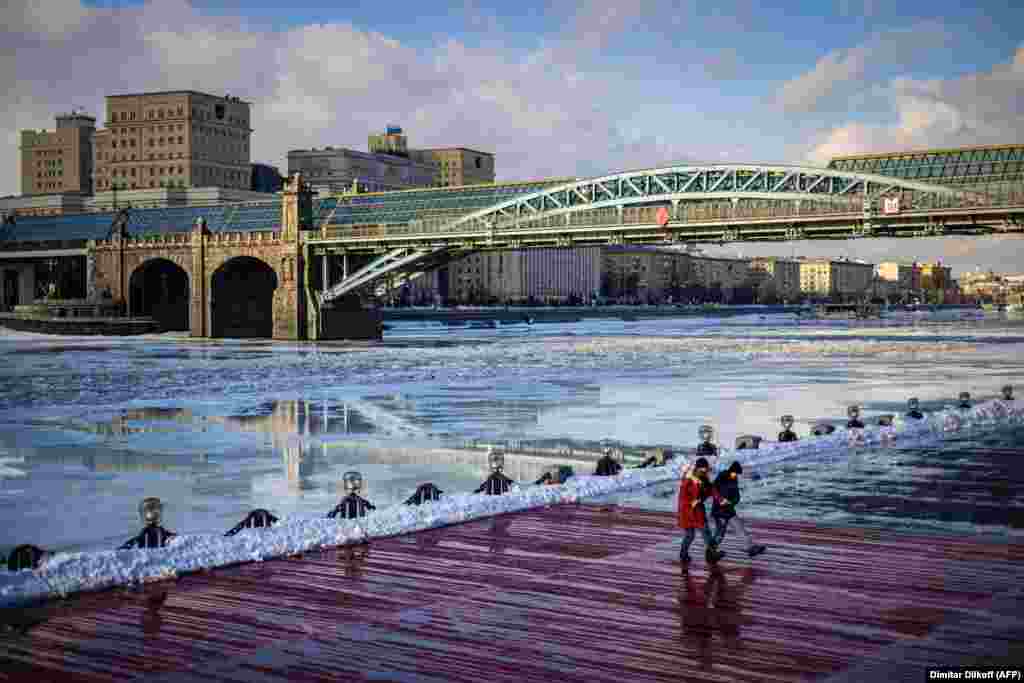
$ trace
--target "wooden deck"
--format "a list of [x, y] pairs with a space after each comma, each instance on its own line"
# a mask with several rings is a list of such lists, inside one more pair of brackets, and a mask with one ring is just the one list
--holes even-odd
[[5, 610], [4, 621], [22, 625], [0, 638], [0, 681], [290, 681], [543, 681], [632, 682], [659, 681], [924, 680], [926, 666], [1024, 662], [1024, 600], [1021, 595], [1024, 544], [984, 543], [960, 537], [893, 535], [872, 530], [822, 527], [805, 523], [750, 521], [754, 537], [770, 550], [752, 562], [731, 538], [720, 571], [707, 571], [699, 538], [689, 571], [680, 568], [674, 516], [656, 512], [569, 505], [527, 512], [372, 543], [368, 546], [311, 553], [299, 558], [236, 566], [132, 590], [87, 594], [32, 610]]

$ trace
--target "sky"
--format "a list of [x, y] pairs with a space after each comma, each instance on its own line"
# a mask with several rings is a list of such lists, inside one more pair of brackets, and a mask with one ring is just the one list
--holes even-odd
[[[477, 0], [364, 2], [184, 0], [149, 1], [9, 0], [0, 7], [0, 153], [0, 195], [18, 193], [18, 130], [52, 128], [54, 115], [75, 108], [105, 118], [105, 94], [187, 89], [237, 96], [253, 105], [252, 160], [285, 168], [288, 149], [330, 146], [366, 149], [367, 136], [393, 123], [404, 127], [411, 147], [465, 146], [495, 153], [498, 180], [595, 175], [680, 162], [825, 163], [832, 155], [982, 144], [1024, 143], [1024, 3], [850, 0], [812, 3], [732, 0], [704, 4], [685, 0], [584, 0], [496, 2]], [[994, 240], [968, 248], [949, 240], [891, 242], [892, 258], [945, 258], [957, 270], [985, 267], [1024, 272], [1024, 251]], [[860, 240], [848, 248], [878, 250], [885, 240]]]

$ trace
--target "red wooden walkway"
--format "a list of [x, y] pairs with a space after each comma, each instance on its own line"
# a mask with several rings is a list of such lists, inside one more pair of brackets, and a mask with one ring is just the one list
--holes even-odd
[[1016, 591], [1024, 573], [1024, 544], [975, 542], [966, 538], [896, 535], [861, 529], [819, 527], [807, 523], [751, 521], [751, 530], [770, 550], [753, 562], [729, 539], [720, 571], [708, 572], [698, 539], [690, 571], [681, 571], [672, 514], [591, 506], [560, 506], [374, 542], [369, 546], [312, 553], [301, 558], [236, 566], [132, 590], [87, 594], [29, 611], [4, 610], [6, 623], [35, 624], [0, 638], [0, 681], [286, 681], [585, 681], [589, 682], [658, 681], [923, 680], [926, 666], [994, 662], [1024, 664], [1024, 601]]

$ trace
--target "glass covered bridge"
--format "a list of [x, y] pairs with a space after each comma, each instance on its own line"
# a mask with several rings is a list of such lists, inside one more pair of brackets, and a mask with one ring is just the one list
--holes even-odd
[[328, 302], [360, 288], [380, 293], [385, 282], [405, 279], [469, 251], [597, 244], [757, 241], [867, 237], [910, 237], [1024, 231], [1024, 184], [1019, 177], [1000, 177], [966, 186], [943, 185], [871, 173], [803, 166], [715, 164], [640, 170], [554, 184], [458, 215], [419, 214], [404, 222], [348, 223], [325, 220], [319, 236], [309, 239], [315, 254], [364, 252], [377, 258], [322, 291], [321, 302]]

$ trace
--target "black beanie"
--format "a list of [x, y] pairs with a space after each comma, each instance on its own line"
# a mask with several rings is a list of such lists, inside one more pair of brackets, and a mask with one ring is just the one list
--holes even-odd
[[742, 474], [743, 470], [742, 466], [738, 461], [734, 461], [730, 466], [728, 470], [730, 472], [735, 472], [737, 475]]
[[695, 461], [694, 468], [709, 468], [709, 464], [706, 458], [700, 457]]

